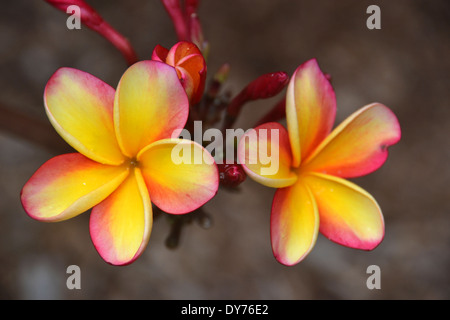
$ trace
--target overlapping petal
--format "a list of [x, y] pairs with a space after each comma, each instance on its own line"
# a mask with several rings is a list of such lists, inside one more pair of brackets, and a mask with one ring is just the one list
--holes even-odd
[[165, 62], [169, 51], [168, 49], [163, 47], [160, 45], [156, 45], [152, 53], [152, 55], [151, 59], [155, 61]]
[[176, 68], [178, 76], [181, 81], [192, 104], [198, 103], [200, 101], [203, 94], [206, 78], [206, 74], [207, 68], [205, 60], [201, 52], [196, 45], [190, 42], [182, 41], [176, 44], [169, 50], [159, 45], [156, 46], [152, 54], [152, 60], [164, 62]]
[[205, 60], [201, 52], [195, 44], [188, 42], [180, 42], [171, 48], [167, 56], [166, 63], [175, 66], [179, 73], [180, 78], [190, 83], [190, 85], [185, 84], [185, 88], [191, 98], [192, 103], [196, 103], [200, 101], [203, 93], [206, 79], [206, 72], [207, 68]]
[[115, 137], [113, 121], [113, 110], [115, 90], [99, 79], [85, 72], [70, 68], [60, 68], [49, 80], [44, 91], [44, 101], [47, 115], [57, 132], [75, 149], [89, 158], [101, 163], [115, 165], [121, 164], [124, 159]]
[[174, 66], [178, 65], [184, 61], [188, 60], [191, 57], [195, 55], [201, 55], [201, 52], [196, 45], [190, 42], [184, 41], [180, 41], [171, 48], [168, 53], [166, 59], [166, 63], [167, 63]]
[[218, 170], [213, 158], [203, 147], [193, 141], [181, 139], [164, 139], [151, 144], [140, 152], [137, 158], [139, 162], [142, 173], [153, 203], [166, 212], [174, 214], [181, 214], [191, 212], [207, 202], [217, 193], [219, 179]]
[[317, 173], [309, 173], [302, 177], [302, 181], [309, 187], [313, 194], [316, 201], [320, 217], [320, 232], [333, 241], [342, 245], [357, 249], [370, 250], [374, 249], [382, 240], [384, 236], [384, 221], [381, 210], [373, 197], [363, 189], [352, 183], [344, 179], [328, 175]]
[[134, 168], [126, 180], [107, 198], [102, 202], [93, 208], [90, 218], [90, 232], [92, 240], [97, 250], [103, 259], [107, 262], [114, 265], [126, 265], [138, 258], [145, 248], [149, 240], [153, 221], [151, 204], [149, 196], [139, 168]]
[[292, 157], [288, 134], [285, 128], [281, 124], [274, 122], [270, 122], [259, 126], [246, 132], [240, 140], [238, 148], [238, 156], [239, 160], [247, 174], [256, 181], [266, 186], [277, 188], [287, 187], [293, 184], [297, 180], [297, 176], [292, 169]]
[[44, 221], [59, 221], [71, 218], [86, 211], [103, 200], [113, 192], [128, 175], [128, 169], [124, 166], [113, 166], [101, 164], [91, 160], [78, 153], [71, 153], [58, 156], [51, 159], [42, 165], [29, 180], [22, 189], [21, 198], [22, 203], [25, 210], [32, 218]]
[[347, 178], [361, 176], [372, 172], [380, 167], [386, 161], [388, 154], [387, 147], [392, 145], [398, 142], [401, 134], [398, 120], [391, 110], [382, 104], [375, 103], [366, 106], [353, 114], [349, 117], [337, 127], [333, 131], [319, 146], [303, 164], [304, 170], [321, 172]]
[[315, 58], [299, 66], [291, 78], [288, 86], [286, 98], [286, 116], [289, 135], [293, 157], [293, 166], [298, 167], [303, 159], [305, 159], [309, 154], [330, 132], [334, 123], [336, 111], [336, 101], [334, 91], [330, 83], [320, 69]]
[[185, 92], [178, 78], [174, 68], [166, 64], [155, 61], [141, 61], [128, 68], [121, 78], [116, 92], [114, 104], [114, 121], [117, 138], [122, 151], [127, 157], [134, 158], [140, 150], [155, 141], [171, 137], [173, 130], [183, 128], [187, 120], [189, 109], [189, 103]]
[[285, 188], [278, 189], [275, 194], [272, 207], [271, 218], [271, 235], [272, 247], [275, 258], [281, 263], [289, 266], [297, 263], [304, 259], [314, 246], [316, 241], [319, 229], [319, 215], [315, 200], [310, 190], [302, 181], [299, 181], [292, 186]]

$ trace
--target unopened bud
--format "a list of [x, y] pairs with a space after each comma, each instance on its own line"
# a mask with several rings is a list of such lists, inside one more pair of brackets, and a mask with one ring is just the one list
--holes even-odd
[[193, 105], [197, 103], [201, 100], [204, 91], [207, 68], [206, 63], [199, 48], [193, 43], [184, 41], [180, 41], [169, 50], [159, 45], [156, 46], [152, 54], [152, 60], [160, 61], [172, 66], [176, 69], [179, 78], [188, 96], [190, 101]]
[[281, 92], [288, 83], [289, 77], [287, 73], [283, 72], [267, 73], [254, 80], [249, 84], [236, 96], [232, 100], [230, 104], [227, 108], [226, 116], [224, 120], [223, 129], [231, 128], [240, 113], [242, 108], [247, 102], [262, 99], [270, 98]]
[[226, 187], [234, 188], [241, 184], [243, 182], [244, 182], [246, 178], [246, 174], [241, 165], [237, 164], [218, 164], [219, 172], [219, 177], [221, 185], [222, 185]]
[[264, 99], [272, 97], [280, 93], [282, 89], [286, 86], [289, 80], [289, 76], [284, 72], [276, 72], [263, 75], [259, 77], [253, 81], [248, 85], [233, 99], [228, 108], [228, 113], [232, 116], [237, 116], [239, 113], [242, 107], [246, 102], [260, 99]]
[[251, 100], [264, 99], [272, 97], [278, 94], [287, 84], [289, 80], [288, 74], [284, 72], [276, 72], [263, 75], [259, 77], [250, 83], [243, 91], [245, 96], [246, 100]]

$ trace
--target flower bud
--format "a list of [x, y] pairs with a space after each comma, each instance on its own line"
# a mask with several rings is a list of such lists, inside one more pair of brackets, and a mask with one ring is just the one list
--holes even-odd
[[191, 104], [196, 104], [201, 100], [205, 85], [207, 67], [203, 55], [195, 44], [185, 41], [181, 41], [176, 44], [169, 50], [159, 45], [156, 46], [152, 54], [152, 60], [160, 61], [172, 66], [176, 69], [179, 78], [189, 98]]
[[245, 103], [255, 100], [270, 98], [281, 92], [287, 84], [289, 80], [288, 74], [284, 72], [277, 72], [265, 74], [259, 77], [246, 86], [238, 95], [234, 97], [227, 109], [226, 117], [224, 123], [224, 129], [229, 128], [233, 125]]
[[219, 174], [220, 184], [226, 187], [234, 188], [241, 184], [246, 178], [246, 174], [241, 165], [237, 164], [217, 164], [219, 170]]

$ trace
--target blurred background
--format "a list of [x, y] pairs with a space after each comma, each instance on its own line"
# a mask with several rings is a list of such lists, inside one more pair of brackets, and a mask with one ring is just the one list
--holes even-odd
[[[20, 203], [20, 190], [39, 166], [52, 157], [63, 152], [65, 146], [46, 118], [42, 98], [44, 87], [48, 79], [59, 67], [68, 66], [89, 72], [115, 87], [127, 65], [118, 51], [96, 33], [83, 26], [81, 30], [67, 30], [66, 25], [67, 16], [43, 1], [16, 0], [3, 4], [0, 16], [0, 299], [450, 299], [450, 207], [449, 203], [450, 65], [450, 3], [445, 0], [360, 1], [264, 0], [202, 1], [199, 13], [205, 35], [211, 46], [208, 62], [209, 78], [225, 62], [230, 63], [231, 71], [224, 89], [236, 93], [249, 82], [263, 73], [285, 71], [290, 74], [303, 62], [315, 57], [323, 71], [331, 75], [337, 98], [337, 124], [364, 105], [377, 101], [389, 106], [399, 118], [402, 130], [402, 142], [392, 147], [385, 165], [373, 174], [352, 180], [374, 195], [383, 210], [387, 234], [381, 245], [370, 253], [338, 246], [320, 235], [314, 249], [304, 261], [293, 267], [282, 266], [273, 258], [269, 235], [269, 215], [274, 189], [267, 188], [247, 179], [235, 193], [223, 189], [204, 207], [214, 221], [207, 231], [194, 222], [184, 228], [179, 247], [172, 251], [164, 245], [170, 226], [165, 218], [155, 222], [148, 247], [137, 261], [126, 267], [112, 267], [101, 259], [91, 242], [88, 229], [89, 212], [60, 223], [43, 223], [28, 218]], [[141, 59], [149, 59], [155, 45], [172, 46], [177, 40], [172, 23], [159, 0], [112, 1], [90, 0], [90, 4], [113, 26], [130, 40]], [[248, 104], [236, 126], [247, 129], [278, 101], [279, 97]], [[376, 3], [381, 9], [381, 30], [370, 30], [366, 27], [367, 7]], [[81, 270], [81, 290], [68, 290], [66, 267], [77, 264]], [[369, 290], [366, 286], [369, 265], [379, 265], [381, 272], [381, 290]]]

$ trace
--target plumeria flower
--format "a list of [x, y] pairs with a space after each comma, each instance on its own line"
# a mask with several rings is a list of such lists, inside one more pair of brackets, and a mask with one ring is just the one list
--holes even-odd
[[[240, 141], [238, 151], [239, 159], [244, 169], [251, 178], [268, 187], [278, 188], [274, 196], [271, 213], [270, 228], [272, 247], [275, 258], [284, 265], [294, 265], [306, 257], [315, 244], [319, 231], [329, 239], [339, 244], [353, 248], [371, 250], [378, 246], [384, 236], [384, 220], [379, 205], [369, 193], [346, 179], [365, 175], [379, 168], [385, 161], [388, 155], [387, 147], [399, 142], [401, 133], [397, 118], [387, 106], [377, 103], [367, 105], [354, 113], [332, 131], [336, 110], [336, 101], [333, 89], [327, 78], [320, 70], [317, 62], [314, 58], [300, 66], [292, 76], [287, 89], [286, 104], [287, 130], [280, 124], [276, 122], [263, 124], [255, 128], [256, 134], [252, 137], [249, 130]], [[262, 147], [278, 152], [279, 168], [275, 174], [265, 174], [264, 168], [269, 167], [258, 158], [256, 150]]]
[[[42, 165], [24, 186], [21, 195], [22, 206], [32, 218], [43, 221], [62, 221], [78, 215], [92, 208], [90, 219], [90, 233], [94, 246], [105, 261], [115, 265], [129, 264], [139, 257], [147, 245], [152, 228], [152, 203], [167, 213], [182, 214], [195, 210], [204, 204], [216, 194], [218, 187], [218, 170], [210, 154], [194, 141], [171, 138], [172, 132], [184, 127], [188, 116], [188, 99], [174, 68], [160, 62], [142, 61], [130, 66], [123, 75], [116, 90], [97, 78], [85, 72], [69, 68], [61, 68], [51, 77], [46, 86], [44, 95], [45, 109], [50, 121], [58, 133], [78, 152], [56, 156]], [[209, 161], [175, 164], [171, 155], [173, 147], [182, 143], [189, 150], [199, 152]]]
[[182, 41], [176, 44], [169, 50], [159, 45], [156, 46], [152, 54], [152, 60], [160, 61], [175, 67], [179, 78], [192, 104], [198, 103], [202, 97], [205, 85], [207, 68], [205, 60], [201, 52], [196, 45], [190, 42]]

